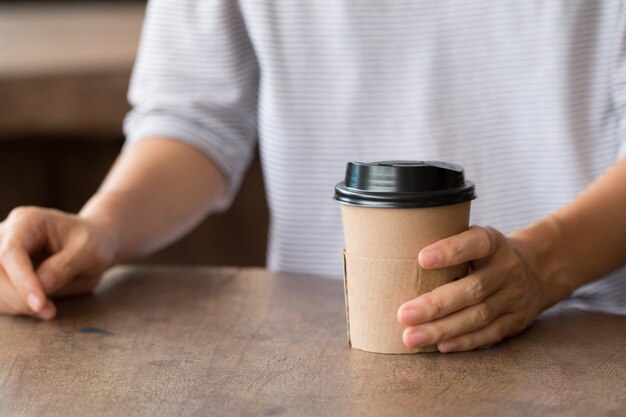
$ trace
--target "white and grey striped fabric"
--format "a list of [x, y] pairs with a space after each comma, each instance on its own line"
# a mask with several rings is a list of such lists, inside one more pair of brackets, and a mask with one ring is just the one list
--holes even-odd
[[[476, 183], [479, 197], [472, 206], [472, 223], [497, 227], [505, 233], [527, 225], [567, 203], [626, 152], [626, 52], [624, 4], [617, 0], [554, 0], [550, 1], [462, 0], [154, 0], [149, 3], [143, 35], [129, 95], [133, 108], [125, 124], [129, 144], [151, 135], [168, 135], [193, 145], [213, 159], [230, 180], [230, 195], [221, 208], [226, 208], [237, 189], [258, 136], [271, 215], [268, 267], [275, 271], [291, 271], [337, 277], [341, 275], [342, 236], [338, 204], [331, 200], [334, 184], [343, 177], [346, 162], [392, 159], [444, 160], [464, 165], [467, 177]], [[626, 313], [626, 270], [579, 290], [569, 302], [575, 306]]]

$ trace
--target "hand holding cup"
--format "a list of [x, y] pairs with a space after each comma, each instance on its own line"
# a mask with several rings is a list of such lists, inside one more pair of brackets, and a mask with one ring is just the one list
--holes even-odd
[[514, 236], [507, 237], [494, 228], [472, 226], [468, 230], [437, 242], [422, 249], [418, 258], [422, 268], [432, 270], [470, 263], [470, 273], [465, 277], [437, 288], [403, 304], [398, 311], [398, 320], [407, 327], [403, 334], [404, 343], [411, 347], [437, 345], [440, 352], [464, 351], [486, 346], [517, 334], [530, 325], [545, 306], [546, 292], [539, 275], [536, 261], [521, 239]]

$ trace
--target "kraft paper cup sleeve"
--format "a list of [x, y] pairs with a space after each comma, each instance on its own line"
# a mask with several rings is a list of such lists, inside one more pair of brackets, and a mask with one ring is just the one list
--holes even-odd
[[350, 346], [356, 349], [372, 352], [394, 354], [437, 351], [436, 346], [410, 348], [404, 345], [402, 335], [405, 328], [397, 319], [397, 313], [399, 306], [424, 292], [449, 281], [446, 277], [427, 276], [428, 282], [421, 282], [425, 275], [419, 266], [417, 259], [388, 259], [357, 256], [344, 252], [344, 277], [347, 323]]
[[346, 269], [346, 253], [344, 248], [342, 255], [342, 258], [344, 285], [345, 312], [346, 317], [347, 337], [348, 343], [351, 348], [352, 346], [350, 336], [350, 324], [349, 315], [348, 292], [347, 278]]

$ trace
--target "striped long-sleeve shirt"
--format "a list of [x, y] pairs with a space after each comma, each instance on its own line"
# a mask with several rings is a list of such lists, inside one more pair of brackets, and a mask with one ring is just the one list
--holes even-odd
[[[471, 223], [493, 226], [506, 233], [529, 224], [564, 205], [626, 153], [626, 22], [623, 0], [562, 0], [540, 1], [484, 0], [154, 0], [150, 1], [129, 95], [133, 108], [124, 125], [129, 143], [153, 135], [172, 136], [197, 148], [213, 160], [229, 180], [229, 194], [221, 206], [225, 209], [236, 192], [258, 138], [270, 211], [268, 267], [273, 270], [341, 277], [342, 232], [338, 205], [332, 199], [334, 184], [342, 179], [346, 162], [394, 159], [441, 160], [464, 165], [467, 177], [476, 183], [479, 197], [472, 205]], [[626, 313], [626, 269], [579, 289], [568, 303], [595, 309]]]

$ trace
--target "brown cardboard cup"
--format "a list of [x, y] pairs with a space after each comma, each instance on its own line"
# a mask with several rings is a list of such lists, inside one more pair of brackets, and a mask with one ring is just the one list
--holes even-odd
[[[406, 203], [402, 208], [388, 207], [392, 204], [401, 204], [387, 201], [387, 206], [377, 207], [373, 204], [347, 204], [336, 196], [337, 201], [344, 202], [341, 207], [345, 244], [343, 256], [345, 293], [349, 343], [353, 348], [370, 352], [394, 354], [437, 351], [436, 346], [409, 348], [404, 345], [402, 335], [405, 328], [397, 319], [398, 308], [405, 302], [437, 287], [466, 275], [468, 266], [464, 265], [444, 269], [426, 270], [420, 267], [417, 258], [422, 248], [441, 239], [460, 233], [469, 227], [470, 201], [431, 207], [406, 207], [427, 204], [423, 202]], [[471, 198], [475, 197], [472, 183], [471, 188]], [[462, 167], [452, 166], [460, 170], [462, 176]], [[406, 167], [408, 163], [404, 161], [402, 167]], [[421, 162], [415, 164], [434, 164]]]

